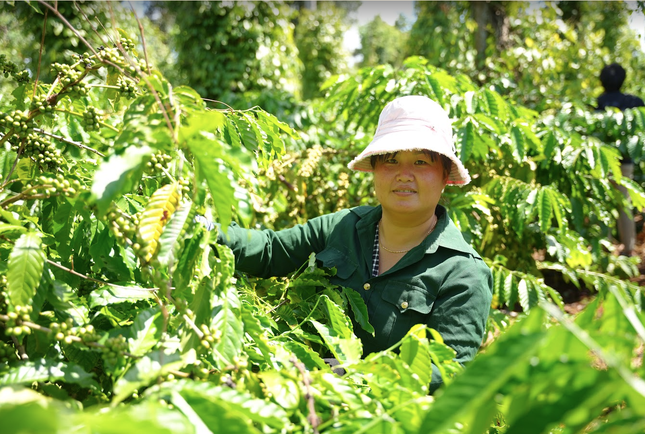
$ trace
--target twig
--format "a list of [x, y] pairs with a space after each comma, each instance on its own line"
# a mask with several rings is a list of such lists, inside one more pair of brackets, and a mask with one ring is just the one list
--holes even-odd
[[204, 334], [196, 325], [186, 314], [182, 314], [183, 318], [186, 322], [193, 330], [197, 335], [201, 340], [205, 335]]
[[[15, 159], [11, 169], [10, 170], [1, 188], [3, 188], [8, 184], [15, 169], [23, 151], [24, 151], [25, 142], [23, 139], [23, 142], [20, 147], [18, 151]], [[0, 139], [0, 145], [4, 140], [4, 139], [10, 134], [6, 134], [1, 141]]]
[[234, 108], [229, 105], [221, 101], [209, 99], [207, 98], [202, 98], [203, 100], [204, 101], [218, 103], [226, 106], [229, 110], [234, 111], [236, 110]]
[[81, 34], [72, 26], [58, 10], [43, 0], [37, 0], [40, 4], [46, 7], [50, 10], [62, 21], [66, 24], [69, 29], [73, 31], [78, 38], [98, 57], [98, 54], [87, 40], [85, 40]]
[[303, 364], [294, 357], [293, 356], [290, 360], [294, 365], [300, 372], [303, 377], [303, 381], [305, 388], [305, 398], [307, 401], [307, 406], [309, 413], [307, 417], [308, 422], [311, 424], [314, 434], [319, 434], [318, 427], [322, 421], [315, 411], [315, 402], [310, 386], [310, 379], [308, 374]]
[[[62, 265], [48, 259], [47, 258], [47, 263], [65, 271], [69, 272], [69, 273], [90, 281], [104, 285], [116, 288], [132, 290], [135, 288], [118, 285], [100, 280], [89, 277], [83, 274], [70, 269]], [[149, 292], [156, 292], [158, 288], [136, 288], [138, 290]]]
[[45, 39], [47, 19], [48, 17], [48, 10], [45, 10], [43, 24], [42, 36], [39, 51], [39, 55], [37, 71], [34, 83], [33, 97], [37, 96], [36, 95], [39, 78], [41, 66], [43, 48]]
[[[17, 195], [0, 202], [0, 208], [3, 208], [8, 205], [22, 199], [30, 200], [33, 199], [42, 199], [52, 197], [48, 194], [37, 194], [31, 195], [24, 193], [26, 192], [22, 192]], [[25, 191], [30, 191], [30, 189]]]
[[[105, 44], [101, 35], [94, 26], [93, 26], [91, 21], [87, 15], [82, 9], [78, 3], [74, 2], [75, 5], [77, 9], [83, 16], [85, 20], [89, 25], [90, 27], [94, 32], [100, 41]], [[99, 20], [99, 24], [101, 24], [100, 22]]]
[[81, 143], [72, 141], [61, 136], [56, 135], [34, 127], [33, 131], [43, 135], [51, 137], [60, 141], [94, 153], [102, 157], [106, 156], [100, 152]]
[[[134, 61], [123, 47], [119, 40], [115, 40], [115, 44], [127, 62], [133, 67], [134, 67], [141, 80], [143, 80], [153, 96], [159, 107], [174, 140], [177, 142], [177, 136], [165, 106], [161, 100], [158, 94], [144, 73]], [[110, 6], [111, 17], [113, 21], [113, 27], [117, 28], [114, 20], [114, 14], [111, 5]]]
[[267, 312], [267, 314], [270, 314], [274, 312], [279, 308], [288, 302], [288, 299], [284, 298], [286, 299], [282, 299], [280, 302]]
[[16, 337], [17, 336], [11, 336], [15, 346], [18, 351], [20, 359], [23, 360], [28, 360], [29, 358], [27, 354], [26, 353], [24, 346], [20, 343]]
[[145, 61], [146, 63], [147, 71], [148, 75], [151, 73], [150, 66], [148, 59], [148, 57], [145, 37], [144, 34], [144, 29], [136, 13], [132, 4], [133, 3], [129, 1], [130, 6], [134, 16], [138, 24], [142, 41], [143, 48]]
[[298, 191], [296, 187], [294, 185], [287, 181], [285, 177], [281, 174], [278, 177], [278, 178], [289, 190], [297, 192]]

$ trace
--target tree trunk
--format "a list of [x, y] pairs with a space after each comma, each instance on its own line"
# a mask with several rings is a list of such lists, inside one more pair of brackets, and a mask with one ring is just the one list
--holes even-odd
[[510, 21], [506, 13], [504, 2], [487, 2], [479, 1], [470, 3], [471, 7], [471, 13], [477, 24], [477, 29], [474, 34], [475, 46], [477, 53], [477, 63], [480, 68], [484, 66], [488, 45], [487, 38], [492, 35], [494, 39], [494, 48], [498, 51], [507, 48], [509, 41], [510, 25]]
[[485, 61], [487, 44], [488, 28], [491, 23], [491, 17], [489, 5], [487, 2], [472, 2], [471, 4], [473, 16], [477, 24], [477, 28], [474, 35], [475, 48], [477, 52], [477, 64], [479, 68], [483, 67]]

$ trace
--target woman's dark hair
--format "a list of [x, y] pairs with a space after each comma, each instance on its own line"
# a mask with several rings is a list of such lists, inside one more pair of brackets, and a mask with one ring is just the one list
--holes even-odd
[[611, 65], [606, 65], [602, 70], [600, 76], [600, 80], [606, 92], [614, 92], [619, 91], [623, 84], [626, 77], [626, 72], [624, 68], [620, 65], [616, 63], [609, 64]]
[[[448, 178], [451, 172], [452, 168], [452, 160], [448, 157], [442, 154], [432, 151], [427, 150], [423, 150], [423, 153], [429, 157], [432, 162], [435, 162], [438, 158], [442, 165], [444, 178]], [[381, 163], [387, 161], [387, 160], [396, 156], [397, 152], [392, 153], [373, 155], [370, 157], [370, 161], [372, 169], [374, 169], [377, 163]]]

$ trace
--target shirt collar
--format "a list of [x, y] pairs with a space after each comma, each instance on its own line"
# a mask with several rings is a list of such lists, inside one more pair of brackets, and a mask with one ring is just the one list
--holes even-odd
[[[432, 254], [436, 252], [439, 247], [450, 249], [469, 254], [481, 259], [481, 257], [464, 239], [461, 233], [454, 223], [448, 215], [446, 208], [441, 205], [437, 205], [436, 213], [438, 217], [438, 221], [434, 230], [424, 241], [425, 254]], [[376, 227], [382, 215], [382, 207], [379, 205], [375, 207], [363, 206], [353, 208], [350, 210], [361, 218], [356, 226], [361, 242], [363, 250], [371, 253]]]

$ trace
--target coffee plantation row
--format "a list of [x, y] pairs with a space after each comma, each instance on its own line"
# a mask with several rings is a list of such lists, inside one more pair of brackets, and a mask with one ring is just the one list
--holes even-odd
[[[573, 104], [558, 112], [538, 113], [506, 100], [494, 91], [433, 66], [421, 57], [408, 58], [400, 69], [387, 65], [363, 69], [353, 76], [335, 76], [322, 86], [327, 98], [303, 109], [301, 129], [296, 130], [259, 107], [237, 108], [205, 101], [190, 87], [174, 86], [149, 64], [132, 35], [122, 34], [66, 63], [52, 64], [56, 79], [39, 83], [10, 59], [0, 56], [0, 69], [15, 87], [11, 97], [0, 100], [0, 330], [0, 418], [7, 433], [130, 433], [211, 433], [632, 433], [645, 431], [643, 291], [629, 279], [639, 274], [635, 259], [614, 255], [610, 239], [618, 209], [628, 205], [615, 185], [627, 187], [634, 208], [645, 207], [645, 193], [639, 183], [621, 176], [619, 146], [640, 158], [645, 138], [645, 109], [595, 114]], [[371, 326], [361, 297], [351, 289], [334, 287], [327, 278], [336, 271], [319, 268], [313, 256], [296, 274], [283, 279], [259, 279], [236, 272], [231, 250], [215, 243], [217, 234], [211, 222], [278, 229], [345, 207], [374, 203], [369, 177], [348, 171], [346, 162], [370, 141], [381, 107], [395, 96], [421, 93], [437, 100], [451, 115], [460, 157], [475, 178], [467, 188], [450, 187], [445, 193], [449, 213], [467, 240], [484, 256], [494, 275], [494, 304], [488, 324], [489, 338], [475, 360], [462, 369], [436, 331], [417, 325], [394, 348], [362, 358], [361, 344], [353, 332], [350, 315], [367, 331]], [[574, 318], [563, 311], [564, 301], [549, 276], [593, 294], [586, 308]], [[427, 394], [432, 364], [439, 368], [448, 383], [432, 396]], [[329, 351], [348, 372], [338, 377], [320, 358]]]

